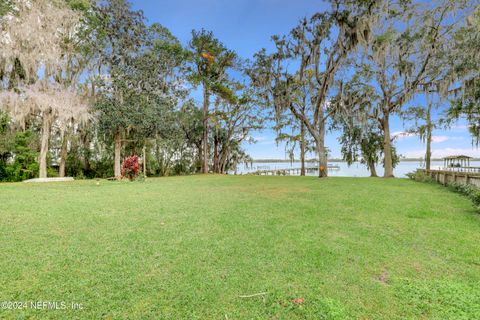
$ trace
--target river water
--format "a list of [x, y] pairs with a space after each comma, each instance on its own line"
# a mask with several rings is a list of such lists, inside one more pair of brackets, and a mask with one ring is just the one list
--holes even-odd
[[[329, 165], [338, 166], [338, 169], [329, 169], [329, 176], [358, 177], [367, 177], [371, 175], [366, 166], [360, 163], [355, 163], [350, 166], [348, 166], [346, 162], [330, 162]], [[258, 170], [272, 170], [294, 168], [301, 168], [300, 162], [274, 162], [270, 163], [258, 162], [254, 162], [248, 165], [242, 164], [237, 168], [237, 174], [245, 174], [257, 171]], [[419, 161], [401, 161], [394, 170], [394, 176], [401, 178], [406, 178], [406, 174], [414, 171], [419, 168], [424, 168], [424, 163]], [[431, 168], [436, 169], [443, 167], [443, 161], [432, 161]], [[382, 177], [383, 174], [383, 167], [381, 164], [377, 166], [377, 174]], [[480, 161], [471, 161], [470, 166], [480, 167]], [[314, 163], [306, 163], [306, 167], [312, 167], [317, 165]], [[316, 176], [319, 172], [315, 171], [307, 174], [308, 175]]]

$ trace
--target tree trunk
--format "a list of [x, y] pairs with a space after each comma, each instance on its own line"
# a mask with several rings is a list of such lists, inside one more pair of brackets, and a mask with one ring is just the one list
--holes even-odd
[[82, 150], [83, 170], [84, 174], [88, 176], [91, 172], [91, 166], [90, 159], [91, 155], [90, 146], [90, 138], [88, 133], [86, 129], [84, 129], [82, 135], [81, 133], [82, 143]]
[[328, 166], [326, 153], [324, 145], [324, 137], [321, 137], [317, 142], [317, 150], [319, 158], [319, 164], [318, 162], [319, 168], [319, 178], [323, 178], [328, 176]]
[[47, 178], [47, 157], [49, 149], [50, 127], [50, 121], [49, 114], [43, 116], [42, 130], [41, 139], [41, 146], [39, 158], [39, 178]]
[[[221, 173], [225, 174], [226, 173], [228, 159], [230, 154], [230, 150], [227, 146], [227, 148], [224, 152], [222, 156], [221, 163]], [[235, 167], [235, 172], [237, 171], [237, 167]]]
[[209, 153], [208, 144], [208, 128], [209, 100], [209, 96], [208, 89], [204, 83], [203, 88], [203, 123], [204, 127], [203, 136], [203, 159], [202, 172], [204, 173], [208, 173], [208, 157]]
[[431, 168], [431, 157], [432, 153], [431, 149], [432, 131], [431, 111], [432, 103], [431, 101], [428, 101], [428, 94], [427, 96], [427, 103], [428, 103], [426, 119], [427, 124], [426, 141], [426, 152], [425, 159], [426, 169], [428, 172]]
[[63, 132], [62, 135], [62, 141], [60, 155], [59, 173], [59, 177], [65, 177], [65, 175], [66, 159], [68, 154], [67, 151], [67, 145], [68, 141], [67, 140], [67, 136], [65, 132]]
[[197, 145], [198, 153], [198, 158], [196, 164], [196, 173], [203, 172], [203, 137], [202, 139], [202, 143], [199, 144], [201, 145]]
[[316, 143], [317, 143], [317, 150], [319, 158], [319, 178], [323, 178], [328, 176], [328, 169], [327, 156], [325, 146], [325, 124], [324, 113], [323, 108], [319, 113], [319, 132]]
[[302, 120], [301, 125], [301, 144], [300, 153], [301, 169], [300, 176], [305, 176], [305, 151], [306, 147], [305, 136], [305, 126]]
[[155, 155], [156, 163], [157, 165], [155, 170], [155, 174], [161, 174], [161, 165], [160, 152], [159, 139], [158, 135], [156, 135], [155, 144]]
[[146, 154], [146, 147], [144, 144], [143, 149], [143, 173], [145, 178], [147, 177], [147, 173], [146, 169], [147, 171], [146, 165], [147, 161]]
[[389, 112], [384, 112], [382, 124], [384, 135], [384, 178], [389, 178], [394, 177], [393, 172], [393, 167], [392, 150], [390, 132], [389, 116], [390, 116]]
[[214, 142], [214, 172], [216, 173], [220, 173], [219, 156], [219, 140], [217, 134], [218, 133], [215, 133]]
[[370, 160], [368, 161], [368, 165], [370, 173], [370, 177], [378, 177], [376, 170], [375, 163], [375, 162]]
[[122, 179], [121, 178], [121, 146], [122, 148], [121, 134], [120, 129], [117, 129], [117, 131], [115, 135], [114, 156], [114, 170], [115, 178], [118, 180]]
[[228, 158], [229, 152], [229, 147], [227, 146], [223, 146], [222, 150], [219, 153], [218, 161], [219, 171], [222, 174], [226, 174], [226, 163]]

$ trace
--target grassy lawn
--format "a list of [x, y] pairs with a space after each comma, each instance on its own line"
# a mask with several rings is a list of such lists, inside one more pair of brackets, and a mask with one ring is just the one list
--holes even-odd
[[[0, 319], [73, 319], [77, 318], [100, 319], [467, 319], [480, 319], [480, 217], [467, 199], [440, 186], [417, 183], [403, 179], [331, 178], [322, 181], [312, 177], [193, 176], [152, 179], [142, 183], [84, 181], [52, 184], [0, 184], [0, 301], [49, 301], [66, 302], [66, 310], [0, 310]], [[70, 308], [71, 302], [83, 304], [81, 311]], [[252, 297], [240, 297], [262, 293]]]

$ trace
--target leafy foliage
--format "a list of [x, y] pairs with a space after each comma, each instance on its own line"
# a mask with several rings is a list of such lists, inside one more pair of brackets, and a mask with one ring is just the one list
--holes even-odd
[[28, 179], [35, 178], [38, 174], [39, 165], [37, 161], [38, 153], [36, 150], [38, 146], [38, 139], [35, 133], [29, 130], [24, 132], [20, 132], [15, 135], [14, 142], [14, 146], [11, 153], [16, 155], [13, 163], [4, 162], [0, 161], [0, 181], [9, 181], [13, 182], [18, 181], [22, 181]]
[[0, 162], [3, 162], [5, 164], [12, 155], [13, 148], [14, 144], [14, 134], [10, 127], [10, 116], [6, 113], [0, 111]]
[[434, 182], [434, 180], [428, 175], [427, 175], [425, 171], [421, 170], [416, 170], [416, 171], [408, 173], [407, 172], [407, 177], [412, 180], [419, 182], [429, 182], [427, 183]]
[[[201, 29], [200, 31], [192, 30], [192, 38], [189, 44], [190, 63], [187, 69], [187, 76], [190, 81], [195, 87], [201, 84], [203, 92], [203, 112], [202, 116], [203, 126], [203, 133], [201, 155], [202, 153], [202, 163], [201, 168], [203, 173], [209, 173], [209, 156], [210, 152], [209, 143], [209, 135], [210, 101], [210, 97], [213, 93], [219, 99], [223, 99], [235, 104], [235, 97], [233, 91], [228, 85], [228, 71], [235, 67], [237, 56], [235, 52], [226, 48], [211, 32]], [[214, 159], [214, 171], [218, 171], [218, 163]], [[215, 153], [214, 157], [218, 156]]]
[[0, 1], [0, 17], [1, 17], [9, 13], [13, 10], [13, 4], [11, 0], [4, 0]]
[[457, 182], [452, 182], [448, 184], [449, 188], [456, 192], [457, 192], [469, 198], [474, 204], [477, 208], [479, 211], [480, 209], [480, 190], [479, 188], [469, 184], [465, 184]]
[[452, 100], [452, 104], [450, 109], [448, 111], [448, 116], [452, 119], [459, 119], [463, 118], [466, 119], [469, 125], [469, 130], [474, 142], [478, 146], [480, 142], [480, 82], [473, 81], [465, 88], [464, 95], [460, 98]]
[[138, 176], [140, 171], [139, 158], [139, 157], [135, 155], [131, 155], [133, 156], [126, 157], [122, 165], [122, 177], [126, 177], [127, 178], [131, 181], [135, 180]]
[[37, 161], [38, 153], [36, 152], [38, 145], [38, 139], [36, 134], [30, 130], [22, 132], [15, 132], [11, 126], [11, 121], [9, 116], [5, 113], [0, 112], [0, 181], [8, 181], [12, 182], [19, 181], [35, 177], [38, 171], [38, 165]]
[[[447, 73], [444, 63], [444, 52], [448, 50], [445, 44], [452, 39], [458, 21], [463, 16], [454, 14], [465, 6], [465, 1], [447, 1], [430, 6], [422, 6], [418, 4], [400, 1], [393, 3], [388, 3], [387, 7], [379, 6], [379, 21], [373, 29], [372, 39], [366, 51], [361, 54], [364, 59], [356, 67], [356, 75], [363, 80], [363, 88], [368, 87], [370, 92], [368, 95], [370, 102], [369, 112], [370, 118], [376, 121], [383, 132], [384, 140], [384, 158], [385, 178], [393, 176], [392, 141], [390, 130], [390, 122], [393, 115], [401, 115], [408, 102], [420, 92], [431, 92], [436, 86], [438, 91], [445, 91], [448, 86], [448, 81], [443, 81]], [[361, 93], [368, 92], [362, 89]]]
[[192, 38], [189, 44], [190, 50], [190, 59], [192, 63], [187, 69], [189, 78], [194, 85], [202, 85], [207, 87], [207, 91], [211, 91], [226, 99], [232, 99], [232, 92], [225, 86], [223, 81], [227, 78], [227, 69], [235, 67], [237, 56], [235, 52], [226, 48], [224, 44], [211, 33], [213, 32], [202, 29], [198, 31], [192, 30]]
[[264, 48], [254, 55], [255, 61], [248, 71], [252, 84], [257, 90], [258, 95], [263, 104], [274, 109], [278, 125], [287, 110], [304, 125], [315, 141], [320, 166], [319, 177], [327, 177], [327, 153], [324, 143], [327, 123], [335, 111], [328, 102], [337, 73], [349, 54], [353, 52], [360, 44], [367, 45], [370, 40], [373, 19], [372, 10], [376, 6], [374, 1], [365, 1], [356, 5], [349, 2], [341, 2], [333, 1], [331, 10], [312, 15], [309, 19], [305, 18], [286, 36], [273, 36], [275, 51], [269, 55]]
[[[245, 143], [255, 143], [252, 133], [273, 122], [278, 141], [287, 142], [286, 151], [293, 160], [296, 146], [301, 145], [302, 154], [313, 151], [318, 154], [320, 176], [327, 176], [325, 136], [329, 130], [341, 130], [342, 155], [347, 162], [362, 161], [372, 169], [382, 157], [386, 171], [392, 171], [398, 158], [390, 133], [390, 117], [397, 116], [415, 118], [415, 132], [427, 140], [439, 123], [430, 119], [428, 109], [421, 105], [406, 109], [408, 101], [421, 92], [435, 92], [439, 99], [457, 94], [448, 113], [450, 121], [465, 117], [475, 138], [480, 137], [478, 69], [480, 10], [466, 0], [435, 2], [425, 5], [407, 0], [388, 2], [371, 0], [355, 1], [327, 1], [330, 7], [302, 19], [288, 34], [272, 36], [274, 47], [271, 53], [264, 49], [255, 54], [253, 63], [247, 63], [209, 31], [202, 29], [193, 30], [190, 41], [185, 46], [165, 27], [157, 23], [148, 24], [142, 11], [133, 9], [128, 0], [2, 0], [0, 4], [0, 108], [9, 115], [0, 114], [0, 159], [3, 177], [17, 159], [16, 138], [28, 132], [42, 139], [31, 151], [39, 153], [40, 175], [46, 175], [48, 163], [59, 164], [59, 173], [82, 177], [120, 176], [121, 160], [127, 154], [144, 154], [148, 173], [155, 175], [186, 174], [202, 172], [231, 173], [240, 162], [250, 160], [244, 149]], [[203, 88], [203, 105], [197, 105], [191, 98], [192, 89]], [[16, 167], [27, 172], [36, 160], [29, 160]], [[452, 91], [450, 86], [460, 82], [463, 86]], [[20, 173], [15, 177], [28, 177]]]

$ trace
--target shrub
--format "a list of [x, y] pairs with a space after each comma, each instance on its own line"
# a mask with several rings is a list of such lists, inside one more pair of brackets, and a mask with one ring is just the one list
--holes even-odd
[[144, 182], [146, 179], [146, 177], [144, 173], [142, 172], [140, 172], [136, 180], [142, 182]]
[[416, 171], [409, 173], [406, 174], [407, 177], [415, 181], [420, 182], [434, 182], [434, 180], [428, 175], [427, 175], [425, 171], [421, 170], [416, 170]]
[[8, 152], [16, 156], [10, 161], [5, 161], [5, 159], [0, 159], [0, 181], [7, 181], [14, 182], [34, 178], [38, 173], [38, 164], [36, 160], [38, 155], [36, 151], [38, 143], [37, 137], [33, 131], [29, 130], [23, 132], [19, 132], [14, 135], [12, 144], [8, 147], [12, 149]]
[[127, 177], [130, 181], [134, 180], [138, 177], [140, 169], [139, 160], [138, 156], [134, 155], [133, 155], [126, 158], [123, 163], [121, 174], [122, 172], [122, 177]]
[[81, 180], [85, 179], [85, 176], [83, 170], [79, 170], [75, 177], [77, 180]]
[[59, 172], [57, 171], [58, 170], [52, 167], [48, 167], [47, 170], [47, 176], [50, 177], [57, 177], [59, 176]]
[[448, 187], [455, 192], [459, 193], [467, 197], [472, 200], [472, 201], [477, 208], [480, 209], [480, 189], [472, 185], [468, 184], [464, 184], [456, 182], [452, 182], [448, 184]]

